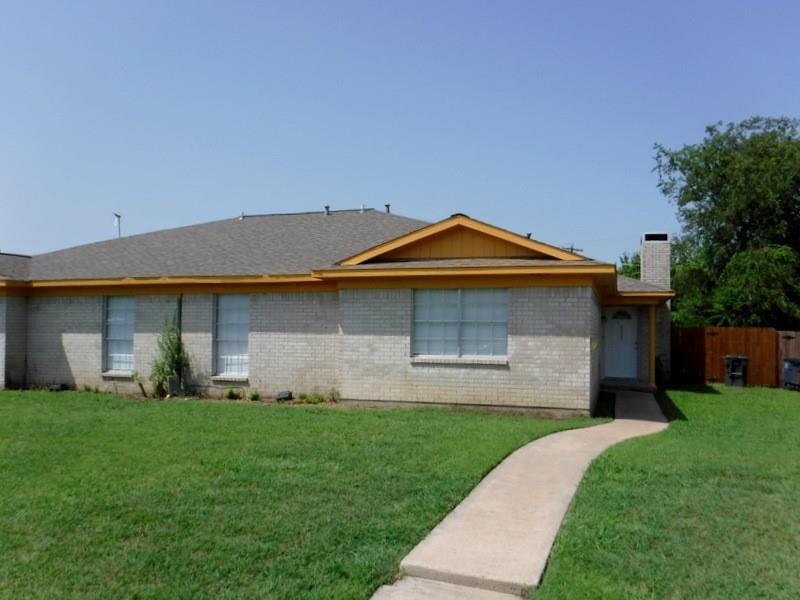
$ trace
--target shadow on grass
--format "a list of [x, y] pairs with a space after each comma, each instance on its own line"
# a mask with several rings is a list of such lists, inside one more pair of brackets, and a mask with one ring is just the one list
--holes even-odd
[[713, 387], [706, 384], [673, 384], [675, 385], [670, 385], [664, 388], [665, 391], [681, 391], [690, 392], [698, 394], [711, 394], [718, 395], [722, 393]]
[[702, 394], [719, 395], [721, 392], [710, 386], [703, 384], [695, 385], [676, 385], [665, 388], [659, 388], [655, 396], [658, 403], [663, 413], [669, 421], [688, 421], [687, 417], [675, 404], [669, 396], [669, 392], [674, 391], [680, 391], [691, 392], [697, 394]]

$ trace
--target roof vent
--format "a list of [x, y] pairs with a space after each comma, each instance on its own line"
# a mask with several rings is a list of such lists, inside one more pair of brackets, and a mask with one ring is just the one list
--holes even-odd
[[386, 213], [390, 213], [391, 204], [388, 203], [384, 205], [386, 210]]
[[324, 208], [325, 215], [330, 215], [330, 205], [325, 205]]
[[362, 214], [365, 212], [365, 206], [362, 202], [359, 213]]

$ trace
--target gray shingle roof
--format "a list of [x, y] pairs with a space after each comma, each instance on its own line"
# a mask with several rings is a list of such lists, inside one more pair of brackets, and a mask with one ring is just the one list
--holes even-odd
[[0, 279], [23, 280], [28, 278], [29, 265], [31, 261], [31, 257], [23, 255], [0, 253]]
[[28, 278], [36, 280], [172, 276], [307, 274], [314, 268], [323, 268], [368, 248], [425, 226], [426, 222], [380, 211], [368, 209], [364, 211], [332, 211], [328, 216], [323, 212], [274, 215], [248, 216], [114, 239], [35, 256], [30, 259]]
[[[248, 216], [124, 237], [29, 257], [0, 253], [0, 279], [36, 280], [179, 276], [251, 275], [275, 275], [308, 274], [315, 269], [341, 269], [336, 262], [379, 244], [426, 226], [427, 222], [371, 209], [363, 211], [333, 211], [328, 215], [322, 212]], [[507, 258], [467, 258], [458, 259], [379, 262], [346, 268], [355, 269], [449, 267], [576, 265], [606, 265], [590, 259], [565, 262], [547, 259]], [[668, 290], [638, 280], [618, 275], [618, 290], [624, 292], [655, 292]]]
[[620, 292], [665, 292], [670, 290], [636, 279], [620, 275], [617, 276], [617, 287]]

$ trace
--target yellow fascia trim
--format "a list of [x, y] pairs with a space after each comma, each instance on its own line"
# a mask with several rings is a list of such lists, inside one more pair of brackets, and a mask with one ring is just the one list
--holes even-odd
[[519, 288], [542, 287], [593, 287], [598, 294], [593, 277], [588, 275], [554, 276], [543, 276], [499, 275], [495, 276], [472, 277], [464, 276], [445, 276], [432, 280], [428, 277], [379, 278], [363, 279], [350, 279], [337, 281], [338, 289], [390, 289], [439, 288]]
[[13, 280], [6, 279], [4, 280], [0, 280], [0, 297], [15, 296], [25, 295], [26, 291], [29, 286], [29, 282], [25, 281]]
[[672, 291], [660, 291], [656, 292], [616, 292], [621, 297], [633, 297], [656, 298], [662, 298], [669, 299], [675, 296], [675, 293]]
[[246, 292], [289, 291], [327, 291], [336, 289], [335, 282], [327, 281], [308, 275], [261, 275], [259, 276], [190, 276], [168, 277], [136, 277], [97, 279], [36, 280], [27, 282], [14, 282], [0, 281], [0, 296], [20, 295], [25, 296], [83, 295], [158, 294]]
[[111, 286], [137, 286], [182, 285], [235, 284], [282, 283], [294, 283], [319, 281], [318, 279], [309, 275], [260, 275], [256, 276], [177, 276], [155, 277], [137, 277], [86, 279], [34, 280], [28, 284], [31, 288], [76, 287]]
[[352, 266], [360, 264], [397, 249], [458, 226], [462, 226], [484, 234], [492, 236], [559, 260], [584, 260], [585, 257], [566, 251], [560, 248], [519, 235], [506, 230], [471, 218], [461, 214], [457, 214], [448, 218], [375, 246], [345, 259], [337, 263], [343, 266]]

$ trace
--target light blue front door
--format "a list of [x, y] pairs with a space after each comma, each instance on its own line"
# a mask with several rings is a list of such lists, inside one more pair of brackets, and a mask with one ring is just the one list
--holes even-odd
[[638, 315], [635, 308], [609, 308], [604, 311], [605, 322], [604, 327], [604, 353], [605, 377], [636, 379], [637, 375], [638, 329]]

